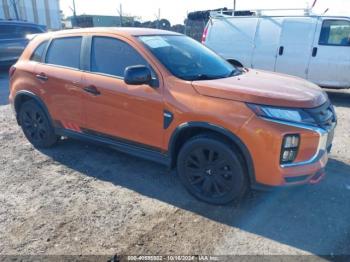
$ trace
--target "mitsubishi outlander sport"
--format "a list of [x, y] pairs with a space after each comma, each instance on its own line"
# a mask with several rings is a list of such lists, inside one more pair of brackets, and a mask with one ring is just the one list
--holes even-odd
[[201, 44], [181, 34], [159, 30], [130, 28], [93, 28], [64, 31], [39, 35], [32, 40], [18, 61], [10, 70], [10, 98], [19, 124], [28, 140], [37, 148], [47, 148], [53, 146], [62, 136], [100, 143], [131, 154], [161, 163], [171, 168], [176, 168], [179, 178], [188, 191], [200, 200], [213, 204], [225, 204], [240, 198], [248, 188], [267, 189], [271, 188], [316, 183], [323, 179], [337, 119], [334, 110], [325, 92], [316, 85], [301, 79], [280, 74], [248, 69], [238, 69]]

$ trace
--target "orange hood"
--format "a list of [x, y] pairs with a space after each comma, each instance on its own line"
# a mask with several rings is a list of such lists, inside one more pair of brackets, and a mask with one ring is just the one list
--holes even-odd
[[319, 106], [327, 101], [327, 95], [321, 88], [314, 84], [300, 78], [269, 72], [254, 70], [250, 70], [238, 76], [215, 80], [197, 81], [191, 82], [196, 91], [202, 95], [245, 102], [285, 107], [312, 108]]

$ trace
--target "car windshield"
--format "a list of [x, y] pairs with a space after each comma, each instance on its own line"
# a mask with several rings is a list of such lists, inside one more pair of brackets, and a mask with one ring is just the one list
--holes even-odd
[[198, 42], [188, 37], [180, 35], [158, 35], [156, 36], [139, 36], [139, 38], [144, 44], [157, 58], [172, 74], [181, 79], [193, 81], [202, 80], [208, 80], [225, 78], [237, 75], [242, 72], [206, 47]]

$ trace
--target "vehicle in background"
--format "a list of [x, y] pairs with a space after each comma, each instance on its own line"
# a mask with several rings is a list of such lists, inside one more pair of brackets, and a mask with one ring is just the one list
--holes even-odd
[[31, 23], [20, 21], [16, 21], [0, 20], [0, 66], [5, 67], [10, 66], [15, 63], [20, 56], [27, 45], [29, 41], [26, 35], [42, 33], [46, 32], [46, 28], [47, 27]]
[[173, 32], [140, 28], [93, 28], [89, 29], [71, 30], [39, 35], [32, 40], [17, 63], [10, 70], [10, 102], [26, 137], [36, 148], [52, 147], [62, 136], [97, 142], [128, 153], [164, 164], [170, 169], [176, 167], [181, 181], [191, 194], [204, 201], [214, 204], [224, 204], [241, 197], [248, 187], [263, 188], [315, 183], [323, 179], [336, 123], [336, 116], [327, 94], [316, 85], [299, 78], [254, 70], [238, 69], [203, 45], [188, 37]]
[[[233, 64], [239, 66], [279, 72], [303, 78], [313, 82], [319, 86], [331, 88], [350, 88], [350, 17], [325, 16], [315, 15], [309, 10], [298, 10], [304, 12], [300, 16], [275, 16], [266, 14], [280, 10], [252, 10], [248, 16], [236, 16], [234, 11], [231, 15], [213, 11], [203, 35], [203, 43], [218, 53]], [[294, 10], [281, 10], [285, 12]]]

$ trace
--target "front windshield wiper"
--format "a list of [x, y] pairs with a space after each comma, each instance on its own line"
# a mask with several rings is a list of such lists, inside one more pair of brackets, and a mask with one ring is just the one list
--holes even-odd
[[203, 74], [199, 74], [195, 76], [190, 76], [186, 77], [186, 80], [194, 81], [203, 80], [212, 80], [222, 78], [222, 76], [211, 75]]
[[212, 80], [226, 78], [241, 75], [243, 71], [237, 69], [233, 69], [227, 76], [227, 74], [223, 75], [216, 75], [200, 74], [193, 76], [189, 76], [183, 77], [187, 80], [192, 81], [209, 80]]

